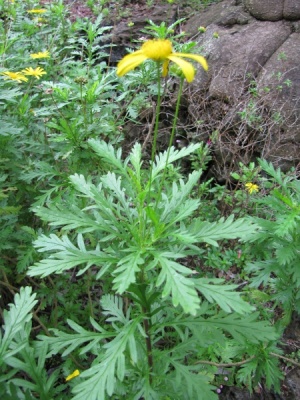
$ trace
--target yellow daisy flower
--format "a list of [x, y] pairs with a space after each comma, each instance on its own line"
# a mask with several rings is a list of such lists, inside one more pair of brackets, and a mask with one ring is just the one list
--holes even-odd
[[43, 51], [45, 52], [41, 52], [30, 54], [30, 57], [34, 59], [46, 58], [50, 58], [50, 54], [49, 51]]
[[76, 377], [80, 375], [80, 371], [78, 369], [76, 370], [65, 378], [65, 381], [69, 381]]
[[195, 70], [192, 64], [181, 59], [187, 57], [200, 63], [204, 70], [208, 70], [208, 65], [206, 59], [202, 56], [194, 54], [180, 53], [173, 52], [171, 41], [167, 39], [157, 39], [155, 40], [148, 40], [142, 45], [141, 49], [125, 56], [118, 64], [117, 69], [117, 75], [122, 76], [132, 70], [146, 60], [150, 59], [156, 62], [163, 62], [163, 67], [162, 76], [166, 76], [168, 72], [168, 65], [171, 60], [180, 67], [187, 81], [192, 82], [195, 74]]
[[31, 67], [30, 67], [23, 70], [22, 71], [22, 72], [24, 75], [33, 76], [37, 79], [40, 79], [41, 76], [46, 74], [46, 73], [43, 68], [39, 67], [38, 67], [34, 69]]
[[246, 183], [245, 186], [246, 190], [250, 193], [248, 194], [252, 194], [254, 191], [254, 193], [259, 191], [259, 186], [250, 182], [248, 183]]
[[47, 10], [45, 9], [32, 9], [27, 11], [28, 13], [39, 14], [45, 13]]
[[5, 80], [10, 79], [10, 80], [14, 80], [20, 83], [23, 81], [28, 81], [28, 77], [27, 79], [21, 72], [15, 72], [6, 71], [1, 73], [1, 75], [3, 75]]

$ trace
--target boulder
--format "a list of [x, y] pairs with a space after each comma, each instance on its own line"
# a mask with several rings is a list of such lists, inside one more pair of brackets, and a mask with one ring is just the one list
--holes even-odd
[[251, 15], [257, 19], [261, 20], [276, 21], [282, 19], [283, 17], [284, 0], [244, 0], [244, 4]]
[[[213, 175], [221, 182], [228, 180], [233, 169], [238, 168], [238, 162], [248, 163], [258, 157], [263, 157], [285, 170], [291, 167], [297, 167], [300, 161], [300, 0], [223, 0], [194, 13], [180, 28], [186, 35], [186, 40], [193, 40], [197, 44], [193, 51], [203, 55], [208, 59], [209, 71], [205, 72], [199, 67], [194, 81], [190, 84], [186, 84], [182, 101], [182, 109], [178, 123], [178, 132], [181, 139], [209, 141], [213, 147], [214, 159], [212, 166]], [[134, 40], [145, 34], [140, 31], [147, 22], [147, 16], [156, 23], [165, 22], [169, 25], [182, 15], [184, 7], [170, 7], [165, 4], [153, 9], [151, 15], [143, 16], [138, 15], [131, 21], [135, 24], [131, 28], [125, 21], [115, 26], [114, 41], [120, 51], [113, 60], [118, 60], [126, 47], [133, 47]], [[170, 91], [168, 109], [164, 109], [167, 116], [172, 114], [175, 102]], [[169, 126], [163, 126], [164, 133]], [[204, 26], [207, 30], [199, 29]]]
[[[272, 55], [282, 44], [289, 36], [291, 32], [290, 26], [283, 21], [272, 22], [266, 21], [260, 22], [254, 20], [251, 24], [234, 26], [229, 29], [215, 24], [210, 25], [204, 35], [199, 38], [198, 45], [203, 51], [209, 61], [211, 79], [209, 87], [209, 94], [215, 97], [219, 97], [227, 99], [238, 99], [242, 94], [245, 89], [245, 85], [252, 79], [257, 76], [263, 66]], [[216, 31], [218, 34], [218, 38], [213, 37]]]
[[276, 160], [280, 160], [280, 164], [283, 169], [292, 165], [294, 160], [299, 160], [300, 156], [300, 51], [300, 33], [293, 33], [288, 38], [276, 51], [265, 64], [258, 78], [258, 87], [264, 92], [268, 87], [268, 95], [264, 97], [265, 107], [271, 110], [273, 115], [277, 115], [281, 123], [270, 132], [272, 136], [272, 140], [268, 149], [268, 154], [263, 155], [271, 161]]
[[[239, 1], [224, 0], [220, 3], [211, 6], [204, 12], [188, 21], [184, 28], [197, 44], [200, 53], [206, 56], [209, 66], [209, 73], [205, 72], [199, 68], [195, 79], [185, 91], [185, 101], [188, 105], [189, 123], [201, 121], [202, 126], [196, 128], [194, 133], [188, 132], [189, 137], [198, 140], [213, 140], [215, 158], [214, 175], [221, 181], [228, 180], [232, 170], [238, 162], [247, 163], [257, 157], [263, 157], [285, 170], [300, 163], [300, 44], [299, 37], [300, 18], [296, 19], [299, 1], [268, 1], [243, 0], [243, 4]], [[202, 33], [198, 31], [198, 26], [206, 26], [206, 32]]]
[[299, 0], [244, 0], [244, 4], [247, 11], [254, 17], [259, 20], [277, 21], [283, 18], [289, 20], [296, 20], [300, 18], [300, 4]]
[[283, 17], [288, 20], [295, 20], [300, 19], [300, 1], [298, 0], [285, 0], [284, 4], [283, 13]]

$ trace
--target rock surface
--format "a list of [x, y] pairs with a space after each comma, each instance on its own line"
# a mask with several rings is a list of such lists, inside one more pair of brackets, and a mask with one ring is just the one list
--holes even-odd
[[[213, 140], [215, 158], [212, 173], [220, 182], [228, 180], [232, 170], [238, 162], [247, 163], [257, 157], [263, 157], [286, 170], [300, 165], [300, 38], [300, 0], [223, 0], [196, 12], [181, 25], [179, 29], [186, 32], [186, 37], [196, 42], [196, 51], [206, 56], [210, 67], [207, 74], [199, 66], [195, 81], [186, 87], [183, 102], [186, 106], [185, 119], [180, 122], [186, 138], [196, 140]], [[157, 24], [164, 22], [169, 25], [179, 18], [187, 16], [184, 4], [177, 6], [157, 2], [153, 7], [142, 13], [133, 15], [129, 18], [135, 25], [129, 26], [127, 19], [115, 25], [113, 36], [114, 45], [111, 61], [116, 62], [124, 55], [128, 47], [134, 47], [134, 41], [146, 35], [142, 32], [149, 18]], [[199, 27], [205, 27], [207, 32], [199, 33]], [[188, 130], [183, 126], [189, 126]]]
[[[200, 71], [189, 89], [189, 110], [196, 120], [202, 119], [208, 128], [201, 132], [199, 138], [206, 139], [210, 132], [218, 131], [215, 147], [217, 162], [214, 173], [220, 180], [227, 180], [233, 165], [240, 161], [247, 163], [254, 157], [263, 157], [286, 170], [292, 166], [297, 167], [300, 161], [300, 58], [299, 0], [268, 0], [263, 2], [256, 0], [225, 0], [217, 4], [210, 6], [207, 11], [190, 19], [184, 28], [190, 37], [194, 38], [201, 52], [207, 57], [210, 68], [208, 75]], [[199, 107], [199, 88], [201, 88], [201, 95], [206, 97], [206, 110], [214, 108], [221, 112], [208, 113], [211, 121], [211, 114], [215, 120], [214, 125], [209, 121], [203, 108]], [[200, 34], [198, 30], [199, 25], [207, 28], [205, 33]]]

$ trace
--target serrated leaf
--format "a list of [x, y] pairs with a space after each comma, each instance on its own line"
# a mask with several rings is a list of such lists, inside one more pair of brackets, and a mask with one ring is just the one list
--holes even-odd
[[36, 263], [29, 268], [28, 275], [33, 276], [41, 275], [43, 277], [50, 275], [52, 273], [61, 273], [64, 271], [75, 267], [84, 264], [88, 267], [94, 264], [100, 266], [108, 262], [116, 262], [115, 258], [102, 252], [98, 249], [90, 251], [82, 248], [84, 242], [80, 242], [81, 249], [76, 247], [69, 239], [67, 236], [63, 236], [60, 239], [57, 235], [51, 234], [50, 237], [43, 235], [34, 242], [35, 247], [41, 252], [56, 252], [47, 259], [44, 259]]
[[3, 314], [4, 323], [3, 327], [4, 331], [3, 337], [2, 338], [0, 332], [0, 364], [10, 344], [18, 333], [24, 330], [25, 324], [32, 319], [31, 313], [32, 309], [38, 301], [35, 300], [36, 294], [32, 294], [32, 287], [20, 287], [20, 293], [17, 293], [14, 298], [14, 304], [11, 304], [9, 311], [5, 310]]
[[102, 307], [103, 311], [102, 310], [103, 315], [110, 316], [109, 318], [105, 318], [107, 322], [122, 322], [120, 323], [125, 324], [129, 321], [128, 320], [125, 316], [123, 310], [123, 301], [122, 297], [118, 296], [114, 296], [109, 294], [102, 296], [100, 303]]
[[[55, 329], [51, 329], [51, 330], [55, 336], [49, 337], [50, 336], [39, 335], [38, 338], [48, 345], [50, 350], [50, 354], [56, 354], [63, 350], [62, 357], [66, 356], [76, 349], [80, 349], [80, 354], [85, 354], [89, 350], [99, 344], [99, 342], [105, 339], [110, 339], [115, 337], [116, 333], [112, 332], [107, 332], [102, 327], [102, 332], [91, 332], [83, 328], [71, 320], [67, 320], [70, 327], [78, 333], [66, 333], [62, 331]], [[87, 343], [83, 348], [82, 346], [86, 343]]]
[[95, 219], [91, 219], [89, 215], [73, 205], [69, 208], [65, 208], [61, 206], [50, 206], [50, 204], [47, 208], [38, 206], [33, 209], [36, 215], [37, 215], [44, 221], [48, 221], [49, 225], [58, 227], [63, 226], [66, 230], [80, 229], [85, 232], [91, 232], [99, 229], [99, 223]]
[[187, 399], [200, 400], [217, 400], [218, 398], [217, 394], [213, 392], [217, 389], [210, 384], [208, 377], [193, 371], [193, 367], [184, 365], [174, 360], [171, 360], [171, 363], [175, 369], [175, 380], [174, 384], [180, 391], [184, 386], [185, 390], [184, 391], [187, 395]]
[[170, 164], [177, 160], [185, 157], [189, 155], [201, 147], [200, 143], [193, 143], [195, 144], [191, 144], [187, 147], [185, 147], [179, 150], [172, 146], [169, 152], [169, 157], [168, 154], [168, 150], [162, 153], [158, 154], [155, 158], [155, 160], [152, 171], [152, 175], [153, 179], [157, 176], [159, 172], [163, 170], [165, 168], [167, 159], [168, 159], [168, 164]]
[[117, 377], [124, 377], [125, 373], [124, 368], [124, 353], [130, 340], [131, 336], [135, 334], [137, 327], [140, 323], [140, 318], [127, 323], [122, 330], [113, 340], [103, 346], [106, 348], [105, 354], [100, 363], [93, 366], [81, 374], [81, 378], [87, 378], [82, 382], [76, 385], [73, 389], [74, 396], [72, 400], [103, 400], [107, 399], [106, 392], [110, 397], [113, 393]]
[[212, 282], [222, 282], [222, 279], [214, 279], [212, 280], [204, 278], [200, 278], [198, 279], [194, 279], [195, 286], [210, 303], [217, 303], [221, 309], [228, 313], [232, 312], [236, 312], [242, 314], [251, 312], [256, 309], [246, 302], [241, 298], [241, 294], [235, 291], [238, 287], [238, 285], [229, 285], [225, 284], [221, 285], [216, 284], [212, 284]]
[[172, 304], [176, 307], [180, 304], [185, 312], [195, 315], [199, 307], [200, 301], [194, 286], [193, 280], [185, 277], [192, 272], [187, 268], [178, 263], [160, 255], [158, 257], [158, 261], [161, 267], [161, 269], [155, 285], [158, 287], [164, 284], [162, 294], [163, 298], [171, 294], [172, 296]]
[[113, 284], [113, 289], [119, 294], [123, 294], [125, 290], [127, 290], [130, 285], [136, 281], [136, 273], [140, 271], [140, 265], [144, 264], [144, 260], [142, 256], [140, 251], [133, 249], [132, 248], [133, 252], [121, 259], [118, 263], [118, 268], [114, 271], [113, 275], [116, 276], [113, 281], [114, 285]]
[[122, 151], [120, 147], [117, 151], [116, 151], [114, 147], [109, 143], [102, 141], [94, 139], [89, 139], [88, 142], [89, 146], [108, 164], [114, 166], [116, 170], [124, 175], [126, 175], [126, 167], [125, 167], [121, 157], [122, 155]]
[[205, 242], [213, 245], [218, 246], [217, 240], [230, 239], [236, 239], [238, 238], [244, 241], [249, 240], [252, 236], [257, 230], [258, 226], [253, 223], [248, 219], [241, 218], [234, 221], [234, 215], [232, 215], [226, 219], [222, 218], [219, 221], [211, 223], [206, 221], [202, 221], [199, 219], [193, 222], [191, 226], [190, 231], [195, 234], [199, 242]]
[[224, 314], [222, 312], [217, 315], [205, 318], [201, 317], [196, 317], [192, 319], [182, 318], [176, 321], [175, 325], [182, 325], [190, 329], [194, 332], [196, 332], [204, 328], [208, 330], [220, 329], [224, 332], [229, 333], [233, 338], [242, 343], [245, 343], [245, 339], [252, 343], [258, 343], [266, 341], [267, 342], [278, 339], [278, 334], [274, 328], [269, 325], [267, 321], [256, 321], [259, 317], [259, 313], [253, 313], [250, 315], [246, 315], [242, 316], [238, 314]]

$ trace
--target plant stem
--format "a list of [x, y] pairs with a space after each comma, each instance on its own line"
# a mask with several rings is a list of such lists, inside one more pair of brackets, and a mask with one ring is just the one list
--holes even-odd
[[145, 342], [146, 342], [147, 356], [149, 371], [149, 383], [151, 386], [152, 382], [153, 364], [152, 345], [151, 339], [149, 331], [150, 331], [150, 327], [149, 320], [147, 316], [148, 313], [146, 309], [144, 307], [143, 310], [144, 314], [145, 312], [146, 317], [143, 321], [143, 324], [146, 335]]
[[170, 150], [174, 140], [175, 132], [176, 130], [178, 117], [180, 104], [183, 88], [184, 78], [180, 78], [180, 82], [178, 94], [175, 111], [172, 127], [171, 134], [168, 146], [167, 156], [165, 165], [162, 178], [160, 187], [156, 202], [156, 207], [157, 205], [162, 191], [162, 187], [166, 176], [168, 163], [170, 154]]
[[157, 78], [158, 90], [157, 103], [155, 113], [156, 113], [155, 118], [155, 123], [153, 139], [151, 157], [150, 174], [149, 183], [148, 198], [148, 202], [150, 202], [150, 197], [152, 182], [152, 172], [156, 151], [157, 142], [158, 130], [159, 118], [160, 114], [161, 100], [161, 79], [160, 75], [161, 63], [157, 61]]
[[[249, 362], [255, 358], [255, 356], [252, 356], [247, 359], [239, 362], [227, 363], [222, 363], [212, 362], [204, 360], [200, 360], [194, 363], [195, 365], [198, 364], [203, 364], [210, 365], [218, 367], [225, 367], [240, 366], [245, 364]], [[269, 354], [272, 356], [283, 360], [299, 367], [300, 367], [300, 363], [299, 363], [292, 359], [278, 354], [276, 353], [270, 352]]]
[[194, 363], [195, 365], [200, 364], [210, 365], [218, 367], [225, 367], [240, 366], [245, 364], [249, 362], [256, 357], [254, 356], [252, 356], [247, 359], [239, 362], [229, 363], [222, 363], [212, 362], [204, 360], [200, 360]]

